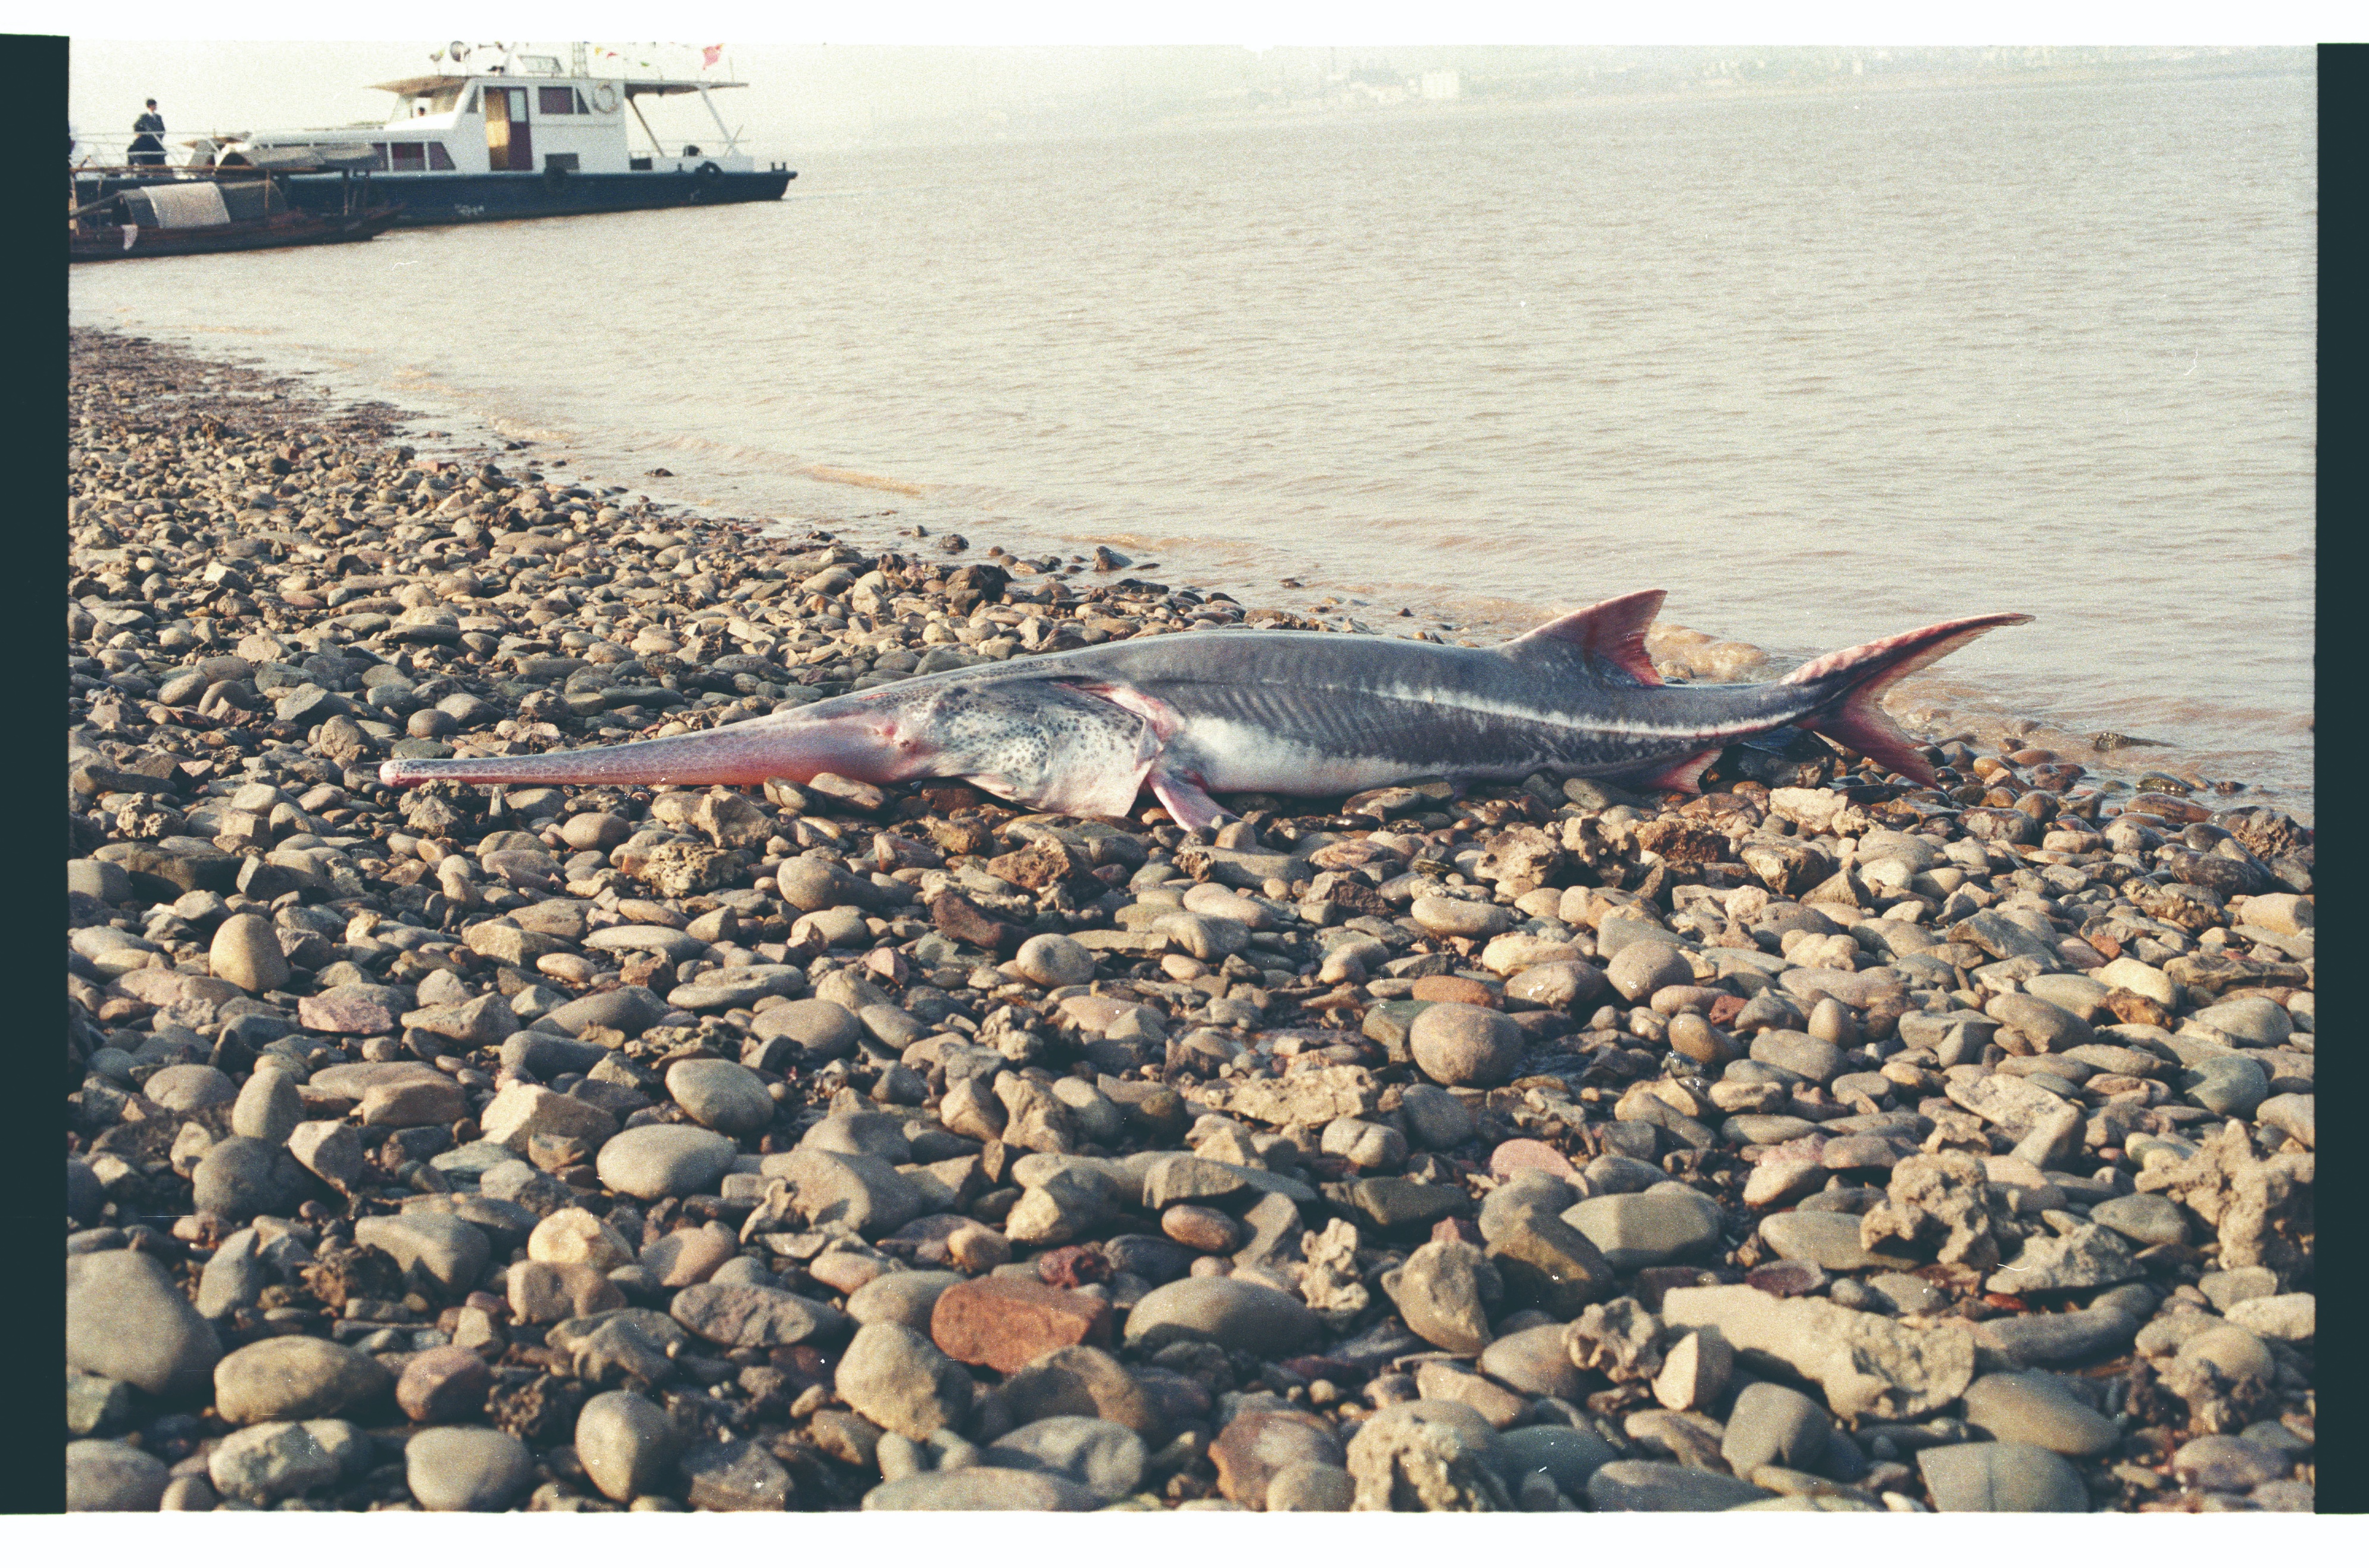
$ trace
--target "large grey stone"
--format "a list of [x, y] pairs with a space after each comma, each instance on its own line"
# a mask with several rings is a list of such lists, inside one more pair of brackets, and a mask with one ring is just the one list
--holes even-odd
[[732, 1168], [739, 1151], [732, 1140], [706, 1128], [680, 1125], [657, 1125], [628, 1128], [603, 1143], [595, 1161], [599, 1178], [611, 1188], [644, 1200], [685, 1196], [713, 1189]]
[[1165, 1284], [1146, 1294], [1126, 1316], [1127, 1345], [1150, 1352], [1181, 1339], [1206, 1339], [1224, 1349], [1248, 1351], [1270, 1358], [1297, 1353], [1315, 1339], [1322, 1326], [1315, 1313], [1299, 1299], [1265, 1286], [1229, 1277], [1190, 1277]]
[[746, 1137], [761, 1131], [772, 1121], [776, 1107], [764, 1083], [754, 1072], [738, 1063], [713, 1059], [692, 1059], [677, 1062], [666, 1074], [667, 1092], [696, 1122], [731, 1138]]
[[1794, 1210], [1771, 1214], [1763, 1219], [1757, 1230], [1761, 1241], [1780, 1258], [1811, 1263], [1832, 1272], [1847, 1272], [1866, 1268], [1913, 1269], [1921, 1261], [1905, 1252], [1871, 1249], [1862, 1243], [1860, 1216], [1848, 1212], [1819, 1210]]
[[883, 1274], [860, 1286], [847, 1297], [846, 1315], [860, 1324], [881, 1321], [899, 1322], [926, 1334], [938, 1296], [964, 1277], [949, 1270], [898, 1270]]
[[1093, 1511], [1103, 1500], [1088, 1489], [1054, 1475], [976, 1466], [955, 1471], [924, 1472], [885, 1482], [865, 1494], [861, 1505], [863, 1511]]
[[1059, 1415], [1031, 1422], [997, 1439], [983, 1451], [984, 1461], [990, 1466], [1056, 1475], [1082, 1486], [1107, 1503], [1127, 1494], [1139, 1484], [1149, 1455], [1142, 1437], [1127, 1425], [1084, 1415]]
[[2177, 1205], [2158, 1193], [2133, 1193], [2095, 1205], [2089, 1213], [2092, 1219], [2144, 1247], [2185, 1242], [2188, 1235], [2187, 1222]]
[[523, 1441], [505, 1432], [482, 1427], [436, 1426], [417, 1433], [405, 1447], [406, 1477], [413, 1497], [429, 1512], [485, 1512], [503, 1509], [533, 1482], [534, 1459]]
[[1564, 1345], [1565, 1325], [1552, 1322], [1496, 1337], [1479, 1353], [1478, 1369], [1517, 1392], [1534, 1398], [1551, 1397], [1576, 1401], [1584, 1397], [1588, 1388], [1580, 1369], [1571, 1361]]
[[1568, 1320], [1590, 1302], [1608, 1297], [1615, 1286], [1614, 1270], [1594, 1242], [1562, 1218], [1573, 1194], [1570, 1185], [1558, 1180], [1537, 1176], [1511, 1182], [1491, 1194], [1482, 1206], [1478, 1222], [1491, 1264], [1496, 1268], [1506, 1292], [1508, 1305], [1537, 1307], [1559, 1321]]
[[723, 1345], [755, 1349], [800, 1344], [833, 1333], [846, 1323], [846, 1317], [836, 1309], [793, 1293], [762, 1286], [709, 1281], [678, 1291], [670, 1310], [674, 1320], [704, 1338]]
[[338, 1481], [342, 1468], [337, 1455], [322, 1444], [313, 1427], [330, 1424], [281, 1422], [248, 1426], [225, 1437], [208, 1456], [208, 1474], [216, 1491], [223, 1496], [265, 1505], [300, 1494]]
[[484, 1230], [453, 1215], [407, 1211], [399, 1215], [369, 1217], [355, 1222], [355, 1240], [388, 1253], [413, 1281], [456, 1299], [476, 1287], [491, 1259], [491, 1244]]
[[274, 1282], [274, 1272], [261, 1257], [262, 1240], [258, 1231], [251, 1227], [236, 1232], [223, 1242], [201, 1270], [197, 1302], [199, 1313], [211, 1321], [219, 1321], [238, 1309], [257, 1306], [263, 1289]]
[[207, 1391], [211, 1374], [223, 1354], [219, 1338], [155, 1259], [143, 1252], [117, 1250], [68, 1256], [66, 1266], [66, 1356], [70, 1367], [132, 1384], [150, 1394], [174, 1400]]
[[1587, 1198], [1563, 1212], [1562, 1219], [1592, 1242], [1611, 1269], [1622, 1273], [1666, 1264], [1717, 1242], [1721, 1236], [1719, 1208], [1708, 1199], [1688, 1192], [1664, 1190]]
[[1596, 1511], [1724, 1511], [1775, 1495], [1748, 1482], [1713, 1471], [1655, 1460], [1615, 1459], [1596, 1469], [1586, 1482], [1586, 1496]]
[[2075, 1396], [2061, 1379], [2046, 1373], [1994, 1373], [1976, 1379], [1965, 1393], [1967, 1421], [1999, 1441], [2028, 1444], [2077, 1459], [2109, 1454], [2121, 1441], [2121, 1432], [2114, 1423]]
[[573, 1036], [589, 1027], [611, 1027], [630, 1039], [658, 1023], [670, 1010], [669, 1004], [647, 987], [624, 986], [610, 991], [594, 993], [556, 1007], [538, 1020], [540, 1025]]
[[2112, 1308], [2095, 1307], [2082, 1310], [1999, 1316], [1974, 1325], [1976, 1343], [2017, 1367], [2049, 1365], [2077, 1365], [2130, 1345], [2138, 1325], [2128, 1313]]
[[65, 1446], [65, 1509], [69, 1512], [152, 1512], [157, 1509], [171, 1477], [164, 1461], [128, 1443], [108, 1440], [83, 1440]]
[[1994, 1442], [1930, 1447], [1917, 1451], [1917, 1462], [1938, 1509], [1943, 1512], [2089, 1512], [2089, 1501], [2078, 1471], [2060, 1455], [2029, 1443]]
[[1505, 1082], [1519, 1064], [1524, 1050], [1521, 1029], [1504, 1013], [1466, 1003], [1442, 1001], [1426, 1008], [1413, 1020], [1407, 1041], [1415, 1063], [1434, 1082], [1457, 1086], [1490, 1086]]
[[585, 1402], [573, 1433], [578, 1458], [601, 1494], [621, 1504], [663, 1489], [685, 1444], [685, 1434], [672, 1424], [662, 1408], [640, 1393], [621, 1390], [599, 1393]]
[[1345, 1448], [1328, 1422], [1310, 1413], [1289, 1408], [1244, 1409], [1227, 1424], [1209, 1445], [1209, 1458], [1217, 1469], [1220, 1490], [1226, 1497], [1253, 1511], [1264, 1509], [1276, 1473], [1297, 1464], [1318, 1464], [1339, 1468], [1345, 1462]]
[[1446, 1239], [1424, 1243], [1384, 1282], [1409, 1329], [1438, 1347], [1459, 1355], [1476, 1355], [1491, 1339], [1490, 1308], [1502, 1295], [1502, 1280], [1481, 1250], [1459, 1240]]
[[258, 1341], [224, 1356], [213, 1369], [216, 1408], [224, 1420], [242, 1425], [271, 1421], [296, 1421], [337, 1414], [380, 1401], [392, 1388], [392, 1377], [372, 1356], [328, 1340], [299, 1335], [280, 1335]]
[[2199, 1009], [2192, 1020], [2230, 1036], [2241, 1047], [2262, 1048], [2283, 1046], [2293, 1034], [2293, 1024], [2286, 1011], [2265, 996], [2233, 999]]
[[682, 1457], [681, 1467], [688, 1482], [685, 1496], [692, 1508], [700, 1512], [780, 1511], [787, 1507], [792, 1483], [786, 1468], [761, 1445], [746, 1439], [698, 1444]]
[[212, 1143], [192, 1172], [193, 1207], [237, 1224], [261, 1214], [292, 1214], [303, 1193], [303, 1176], [285, 1151], [261, 1139], [234, 1136]]
[[1736, 1394], [1722, 1442], [1721, 1453], [1735, 1474], [1747, 1477], [1761, 1465], [1775, 1464], [1796, 1471], [1820, 1469], [1835, 1425], [1830, 1416], [1814, 1401], [1793, 1390], [1776, 1383], [1756, 1381]]
[[1562, 1425], [1543, 1425], [1514, 1428], [1500, 1435], [1498, 1453], [1499, 1472], [1517, 1494], [1522, 1476], [1531, 1473], [1543, 1474], [1569, 1497], [1585, 1497], [1587, 1481], [1599, 1468], [1619, 1457], [1617, 1451], [1598, 1434]]
[[898, 1229], [921, 1212], [926, 1201], [920, 1190], [884, 1161], [866, 1155], [836, 1153], [801, 1148], [789, 1153], [765, 1156], [761, 1168], [764, 1175], [784, 1177], [790, 1185], [793, 1207], [810, 1225], [838, 1222], [875, 1239]]
[[858, 1329], [840, 1360], [835, 1375], [838, 1392], [854, 1411], [886, 1429], [920, 1442], [943, 1427], [956, 1425], [969, 1412], [975, 1386], [967, 1371], [944, 1355], [927, 1337], [898, 1322], [874, 1322]]

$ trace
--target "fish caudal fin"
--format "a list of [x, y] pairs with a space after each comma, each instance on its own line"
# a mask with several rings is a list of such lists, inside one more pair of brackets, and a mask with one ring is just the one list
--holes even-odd
[[2031, 615], [2005, 612], [1948, 622], [1820, 657], [1786, 676], [1781, 684], [1837, 687], [1836, 696], [1818, 712], [1802, 719], [1801, 725], [1924, 785], [1935, 783], [1932, 768], [1921, 751], [1921, 743], [1900, 727], [1881, 707], [1882, 693], [1897, 681], [1929, 665], [1992, 629], [2030, 622]]

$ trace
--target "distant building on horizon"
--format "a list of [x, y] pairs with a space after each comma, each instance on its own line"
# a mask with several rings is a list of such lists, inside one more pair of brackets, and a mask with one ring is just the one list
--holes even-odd
[[1461, 96], [1461, 76], [1459, 71], [1451, 69], [1423, 71], [1416, 82], [1418, 95], [1423, 101], [1433, 102], [1457, 101]]

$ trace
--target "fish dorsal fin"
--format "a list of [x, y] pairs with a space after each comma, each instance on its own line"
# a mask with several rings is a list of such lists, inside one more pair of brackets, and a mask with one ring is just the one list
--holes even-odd
[[1644, 637], [1665, 597], [1665, 590], [1653, 589], [1619, 596], [1557, 618], [1505, 645], [1505, 652], [1518, 656], [1559, 644], [1581, 653], [1595, 662], [1620, 669], [1642, 686], [1657, 686], [1663, 683], [1645, 650]]

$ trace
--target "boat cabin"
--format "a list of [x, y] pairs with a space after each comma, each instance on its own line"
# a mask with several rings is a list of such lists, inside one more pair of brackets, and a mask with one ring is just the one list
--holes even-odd
[[[397, 99], [387, 121], [374, 131], [356, 129], [256, 132], [236, 140], [194, 143], [199, 164], [269, 163], [270, 155], [298, 149], [367, 148], [374, 170], [395, 181], [411, 176], [538, 173], [560, 179], [571, 174], [749, 172], [755, 160], [739, 150], [738, 133], [726, 125], [710, 94], [747, 84], [666, 78], [606, 77], [564, 69], [555, 56], [512, 53], [486, 71], [427, 75], [375, 85]], [[715, 138], [666, 142], [653, 130], [643, 111], [642, 99], [697, 95], [715, 126]]]

